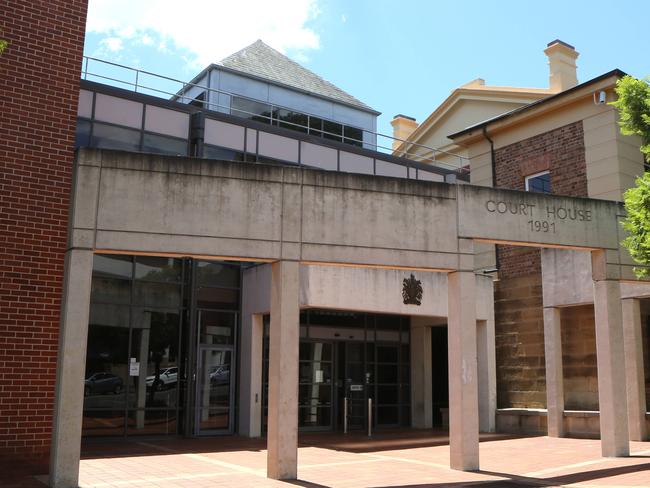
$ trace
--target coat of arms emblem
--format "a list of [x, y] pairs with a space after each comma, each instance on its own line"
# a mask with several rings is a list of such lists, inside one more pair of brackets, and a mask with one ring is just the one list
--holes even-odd
[[403, 285], [402, 294], [404, 304], [411, 304], [415, 305], [420, 306], [423, 294], [423, 289], [420, 280], [416, 280], [415, 276], [412, 273], [409, 278], [405, 278], [403, 281]]

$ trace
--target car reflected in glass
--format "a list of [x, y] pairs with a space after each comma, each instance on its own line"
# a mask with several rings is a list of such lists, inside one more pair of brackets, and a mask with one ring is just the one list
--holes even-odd
[[86, 396], [109, 393], [119, 394], [123, 388], [123, 379], [111, 373], [101, 372], [99, 373], [95, 373], [86, 378], [84, 384], [84, 395]]
[[156, 379], [156, 375], [151, 375], [146, 377], [146, 383], [147, 389], [153, 388], [156, 390], [162, 390], [171, 388], [175, 388], [178, 378], [178, 367], [169, 367], [160, 370], [158, 379]]

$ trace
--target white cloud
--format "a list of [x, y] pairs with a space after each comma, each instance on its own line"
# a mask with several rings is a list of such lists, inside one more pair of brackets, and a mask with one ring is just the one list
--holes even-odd
[[201, 67], [221, 59], [260, 38], [279, 51], [305, 56], [305, 51], [319, 48], [319, 36], [306, 24], [320, 15], [316, 0], [244, 0], [230, 1], [198, 0], [182, 3], [174, 0], [90, 0], [86, 31], [106, 36], [100, 43], [110, 51], [118, 51], [128, 42], [157, 46], [160, 51], [185, 50], [192, 54], [191, 64]]
[[115, 53], [121, 51], [124, 47], [122, 39], [118, 37], [106, 37], [100, 41], [100, 44], [106, 49], [111, 52]]
[[341, 21], [342, 23], [346, 23], [347, 22], [347, 18], [345, 14], [342, 14], [341, 17]]

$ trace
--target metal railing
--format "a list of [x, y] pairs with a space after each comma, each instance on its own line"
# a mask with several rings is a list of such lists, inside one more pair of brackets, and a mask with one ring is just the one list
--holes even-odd
[[[267, 115], [250, 112], [239, 109], [232, 109], [230, 105], [223, 105], [210, 100], [220, 97], [210, 97], [201, 103], [204, 108], [234, 115], [239, 113], [249, 115], [258, 119], [267, 119], [269, 124], [287, 126], [304, 133], [316, 132], [325, 135], [330, 139], [338, 138], [342, 141], [351, 141], [378, 152], [392, 155], [425, 164], [431, 164], [444, 169], [461, 173], [469, 173], [469, 159], [462, 155], [411, 141], [326, 119], [318, 115], [268, 103], [238, 94], [195, 83], [187, 82], [155, 73], [84, 55], [81, 75], [83, 80], [96, 81], [130, 90], [135, 92], [188, 103], [195, 101], [195, 98], [186, 94], [189, 89], [198, 88], [210, 94], [225, 95], [268, 105], [283, 110], [336, 123], [342, 125], [342, 134], [327, 132], [324, 128], [315, 130], [309, 126], [278, 119], [271, 114]], [[370, 135], [373, 141], [345, 137], [345, 127], [351, 127]], [[400, 144], [407, 143], [405, 148], [394, 153], [392, 146], [396, 140]], [[457, 165], [438, 159], [443, 157], [448, 160], [457, 161]], [[129, 74], [120, 78], [119, 71], [125, 71]], [[378, 139], [389, 141], [381, 145]], [[117, 71], [118, 75], [111, 72]]]

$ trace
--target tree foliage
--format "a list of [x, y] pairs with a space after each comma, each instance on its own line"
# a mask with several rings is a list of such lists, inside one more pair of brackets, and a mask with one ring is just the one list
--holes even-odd
[[[650, 173], [646, 173], [641, 177], [637, 178], [635, 186], [627, 190], [624, 195], [624, 199], [627, 215], [622, 224], [627, 233], [627, 236], [622, 243], [636, 262], [643, 265], [650, 265]], [[636, 268], [635, 271], [638, 277], [646, 277], [650, 276], [650, 268]]]
[[[641, 80], [626, 76], [617, 82], [616, 89], [618, 99], [611, 104], [619, 110], [621, 133], [625, 135], [639, 135], [642, 141], [641, 150], [646, 160], [650, 160], [650, 78]], [[650, 266], [650, 173], [647, 172], [636, 180], [636, 186], [629, 189], [624, 193], [624, 199], [627, 215], [623, 222], [623, 227], [627, 232], [627, 236], [622, 243], [636, 262], [646, 266]], [[638, 268], [634, 270], [638, 277], [650, 277], [650, 268]]]
[[0, 55], [2, 55], [2, 54], [9, 44], [7, 40], [0, 38]]
[[641, 137], [642, 141], [641, 151], [645, 154], [647, 159], [650, 155], [650, 76], [642, 80], [629, 76], [625, 76], [618, 81], [616, 87], [616, 92], [619, 98], [611, 104], [619, 109], [620, 119], [621, 133], [625, 135], [637, 135]]

